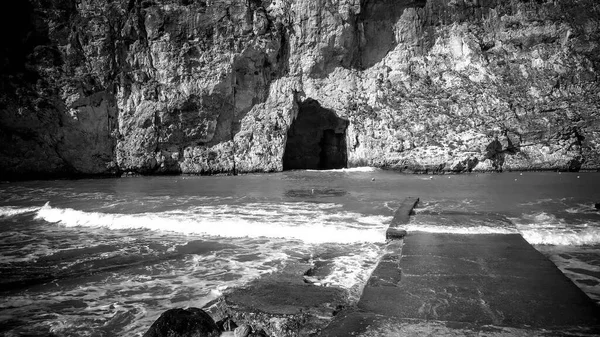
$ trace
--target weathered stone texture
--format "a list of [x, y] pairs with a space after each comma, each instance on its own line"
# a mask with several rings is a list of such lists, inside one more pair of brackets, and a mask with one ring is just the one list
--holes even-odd
[[454, 171], [524, 169], [551, 169], [572, 170], [600, 168], [600, 86], [600, 6], [593, 0], [518, 1], [476, 0], [348, 0], [336, 1], [264, 0], [114, 0], [28, 0], [1, 15], [19, 19], [19, 25], [2, 27], [3, 40], [0, 87], [0, 173], [9, 178], [45, 175], [139, 173], [208, 173], [282, 170], [288, 131], [299, 111], [298, 105], [312, 100], [348, 122], [346, 138], [348, 166], [369, 165], [411, 171]]

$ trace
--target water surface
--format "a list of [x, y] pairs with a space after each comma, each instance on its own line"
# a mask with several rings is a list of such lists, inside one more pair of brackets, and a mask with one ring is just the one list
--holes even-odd
[[[2, 275], [0, 297], [0, 333], [9, 336], [54, 334], [64, 336], [141, 336], [163, 310], [175, 307], [200, 306], [230, 289], [242, 285], [263, 274], [273, 272], [290, 262], [303, 261], [323, 267], [317, 282], [323, 286], [339, 286], [347, 289], [350, 300], [356, 300], [367, 278], [382, 253], [386, 229], [397, 206], [407, 195], [422, 199], [408, 229], [474, 235], [478, 233], [520, 233], [559, 266], [561, 270], [591, 297], [600, 302], [600, 215], [593, 205], [600, 200], [600, 173], [512, 173], [427, 176], [398, 174], [393, 172], [364, 168], [360, 169], [323, 171], [298, 171], [259, 175], [197, 177], [193, 176], [146, 177], [116, 179], [13, 182], [0, 184], [0, 271]], [[431, 221], [432, 214], [449, 214], [447, 222]]]

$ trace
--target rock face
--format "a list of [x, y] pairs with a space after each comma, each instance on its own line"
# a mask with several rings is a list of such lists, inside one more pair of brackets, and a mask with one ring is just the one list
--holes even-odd
[[3, 42], [0, 67], [0, 175], [9, 178], [77, 174], [265, 172], [293, 168], [320, 168], [367, 165], [411, 171], [456, 171], [518, 169], [548, 169], [575, 170], [600, 168], [600, 55], [600, 7], [592, 0], [505, 1], [493, 0], [244, 0], [28, 0], [1, 14]]

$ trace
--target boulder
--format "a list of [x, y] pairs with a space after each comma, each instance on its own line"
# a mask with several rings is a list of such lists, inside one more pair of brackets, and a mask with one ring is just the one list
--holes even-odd
[[185, 309], [177, 308], [168, 310], [161, 315], [152, 325], [142, 337], [215, 337], [220, 336], [221, 332], [214, 320], [207, 313], [200, 309], [196, 308], [191, 308]]

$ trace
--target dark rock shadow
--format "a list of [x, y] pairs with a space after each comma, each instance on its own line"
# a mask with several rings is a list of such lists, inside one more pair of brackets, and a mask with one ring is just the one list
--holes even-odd
[[427, 0], [370, 0], [365, 2], [363, 10], [359, 17], [359, 21], [362, 25], [362, 31], [358, 30], [361, 35], [360, 62], [360, 68], [366, 69], [381, 61], [386, 56], [388, 52], [394, 49], [398, 43], [395, 36], [394, 29], [394, 25], [401, 17], [405, 9], [414, 7], [421, 8], [426, 5]]
[[304, 102], [299, 103], [299, 113], [289, 129], [283, 161], [283, 170], [302, 169], [334, 169], [345, 168], [347, 164], [346, 130], [348, 125], [348, 121], [339, 117], [331, 110], [322, 107], [317, 101], [310, 99]]

